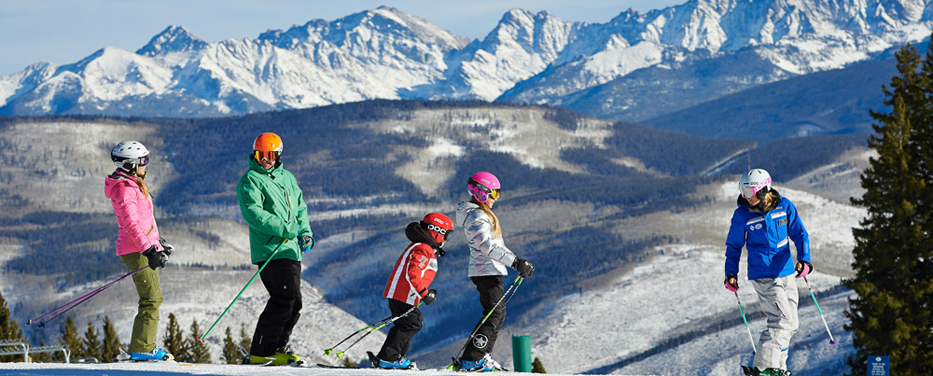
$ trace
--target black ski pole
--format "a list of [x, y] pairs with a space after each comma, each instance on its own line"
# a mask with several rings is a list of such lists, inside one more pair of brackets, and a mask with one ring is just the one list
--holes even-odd
[[61, 306], [53, 310], [34, 319], [29, 319], [26, 326], [30, 326], [35, 322], [40, 320], [60, 310], [65, 309], [65, 310], [49, 319], [39, 323], [38, 328], [44, 327], [46, 323], [50, 322], [75, 307], [85, 302], [118, 282], [143, 270], [149, 267], [145, 266], [141, 268], [127, 273], [113, 281], [110, 282], [88, 293]]
[[[356, 332], [349, 337], [347, 339], [367, 329], [370, 329], [342, 351], [336, 353], [337, 359], [342, 358], [344, 353], [372, 333], [399, 319], [408, 315], [421, 305], [424, 301], [421, 301], [403, 314], [387, 319], [382, 320]], [[330, 355], [333, 349], [339, 345], [339, 343], [330, 349], [325, 350], [325, 355]], [[347, 340], [345, 339], [341, 343]]]
[[509, 287], [503, 295], [482, 319], [478, 323], [458, 353], [456, 357], [452, 358], [454, 364], [456, 364], [457, 360], [462, 356], [467, 346], [480, 328], [487, 320], [503, 300], [506, 304], [517, 290], [523, 281], [523, 278], [520, 274], [513, 283]]

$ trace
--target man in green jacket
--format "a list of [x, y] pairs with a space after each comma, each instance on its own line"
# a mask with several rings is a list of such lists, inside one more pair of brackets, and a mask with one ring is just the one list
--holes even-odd
[[260, 135], [255, 139], [253, 152], [249, 158], [249, 169], [240, 180], [237, 187], [237, 195], [242, 215], [249, 228], [251, 262], [260, 267], [269, 260], [267, 265], [260, 273], [260, 277], [270, 297], [256, 325], [249, 356], [244, 363], [275, 364], [287, 364], [300, 362], [300, 358], [289, 350], [288, 341], [292, 331], [300, 316], [302, 301], [300, 285], [301, 257], [314, 245], [307, 215], [307, 204], [293, 174], [282, 168], [281, 155], [283, 143], [280, 137], [274, 133], [268, 132]]

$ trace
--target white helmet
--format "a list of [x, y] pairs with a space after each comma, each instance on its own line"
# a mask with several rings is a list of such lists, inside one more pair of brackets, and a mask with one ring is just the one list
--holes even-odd
[[759, 192], [770, 192], [772, 180], [770, 174], [766, 171], [762, 169], [752, 169], [741, 177], [738, 184], [741, 195], [746, 198], [750, 198], [754, 196]]
[[149, 158], [149, 152], [143, 144], [137, 141], [125, 141], [116, 145], [111, 151], [111, 158], [115, 165], [117, 167], [132, 171], [138, 166], [144, 166], [148, 164]]

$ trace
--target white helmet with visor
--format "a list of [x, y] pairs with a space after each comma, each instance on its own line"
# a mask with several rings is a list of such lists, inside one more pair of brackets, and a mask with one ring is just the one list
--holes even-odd
[[752, 169], [741, 177], [738, 184], [741, 195], [747, 199], [754, 197], [760, 192], [770, 192], [772, 180], [770, 174], [766, 171], [762, 169]]
[[138, 166], [146, 166], [149, 161], [149, 151], [143, 144], [137, 141], [125, 141], [116, 145], [111, 151], [111, 158], [116, 167], [126, 169], [124, 170], [133, 171]]

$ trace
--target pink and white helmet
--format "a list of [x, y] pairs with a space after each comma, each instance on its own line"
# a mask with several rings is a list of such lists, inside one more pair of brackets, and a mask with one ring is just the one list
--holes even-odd
[[741, 193], [743, 197], [748, 198], [754, 197], [760, 190], [766, 192], [770, 190], [772, 181], [770, 174], [766, 170], [760, 169], [752, 169], [741, 177], [738, 184]]
[[468, 181], [468, 191], [479, 203], [486, 203], [489, 198], [496, 199], [499, 197], [500, 189], [500, 184], [498, 179], [492, 174], [488, 172], [480, 172], [473, 175]]

